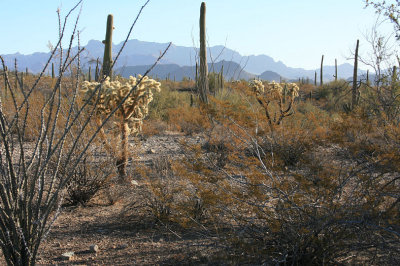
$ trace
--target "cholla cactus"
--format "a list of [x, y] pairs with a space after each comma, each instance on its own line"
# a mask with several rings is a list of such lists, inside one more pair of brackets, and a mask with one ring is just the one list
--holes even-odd
[[[252, 80], [249, 84], [250, 88], [255, 95], [258, 101], [263, 107], [266, 113], [267, 118], [272, 130], [274, 125], [279, 125], [284, 117], [289, 116], [293, 114], [293, 109], [294, 99], [299, 96], [298, 92], [299, 88], [296, 83], [278, 83], [274, 82], [268, 83], [264, 83], [258, 80]], [[273, 103], [277, 105], [279, 111], [275, 112], [271, 117], [271, 113], [273, 110], [269, 104]]]
[[[160, 90], [160, 83], [147, 77], [143, 77], [139, 75], [137, 78], [131, 76], [127, 82], [122, 82], [118, 80], [112, 81], [107, 78], [101, 85], [97, 82], [91, 82], [85, 81], [82, 86], [82, 91], [85, 95], [85, 99], [90, 99], [89, 105], [97, 105], [96, 114], [96, 121], [98, 125], [102, 124], [104, 118], [108, 116], [111, 112], [119, 106], [124, 98], [128, 96], [126, 100], [118, 109], [114, 115], [119, 118], [114, 123], [114, 133], [121, 135], [120, 147], [113, 147], [107, 143], [104, 130], [100, 130], [100, 135], [106, 143], [106, 147], [112, 152], [117, 148], [119, 152], [117, 156], [117, 165], [120, 177], [125, 180], [126, 174], [126, 166], [128, 154], [128, 139], [129, 135], [135, 135], [141, 131], [143, 120], [148, 114], [148, 105], [153, 99], [153, 95], [152, 90]], [[100, 85], [99, 98], [95, 97], [89, 97], [95, 90]], [[136, 85], [136, 89], [132, 90]]]
[[264, 92], [264, 88], [265, 88], [263, 83], [261, 82], [263, 81], [257, 80], [252, 80], [251, 82], [250, 80], [249, 86], [253, 91], [254, 92], [257, 94], [263, 94]]

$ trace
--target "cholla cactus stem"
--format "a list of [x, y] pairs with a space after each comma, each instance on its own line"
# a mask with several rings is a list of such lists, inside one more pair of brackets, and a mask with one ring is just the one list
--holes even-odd
[[[294, 99], [298, 96], [298, 92], [299, 88], [297, 84], [293, 83], [281, 84], [273, 82], [266, 84], [266, 87], [260, 80], [252, 80], [249, 85], [255, 95], [257, 100], [264, 109], [268, 122], [272, 132], [274, 129], [274, 125], [280, 125], [284, 117], [289, 116], [293, 114], [293, 109]], [[273, 118], [271, 115], [272, 110], [269, 105], [273, 102], [276, 102], [280, 111], [274, 113]], [[287, 90], [288, 94], [286, 97], [284, 90], [283, 85]], [[287, 98], [287, 105], [285, 103]]]
[[[126, 180], [126, 168], [129, 152], [129, 136], [139, 133], [144, 119], [148, 113], [148, 105], [153, 99], [152, 89], [159, 90], [161, 84], [158, 82], [146, 76], [142, 78], [139, 74], [138, 78], [130, 77], [127, 82], [122, 82], [118, 80], [110, 81], [109, 76], [103, 83], [99, 93], [98, 101], [91, 99], [90, 104], [97, 104], [96, 119], [96, 123], [100, 126], [103, 122], [103, 118], [110, 114], [111, 111], [120, 105], [118, 111], [113, 115], [116, 117], [114, 129], [119, 128], [118, 132], [113, 132], [120, 135], [119, 143], [110, 145], [104, 130], [100, 130], [100, 136], [106, 144], [107, 150], [117, 157], [116, 164], [118, 171], [121, 180]], [[93, 93], [96, 87], [100, 85], [98, 82], [86, 82], [83, 83], [82, 90], [87, 96]], [[126, 97], [128, 97], [124, 103], [120, 107], [121, 101]], [[135, 86], [137, 86], [133, 93], [130, 93]], [[139, 79], [142, 81], [138, 84]]]

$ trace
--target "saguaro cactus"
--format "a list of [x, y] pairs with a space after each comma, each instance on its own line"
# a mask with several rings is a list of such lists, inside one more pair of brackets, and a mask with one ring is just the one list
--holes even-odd
[[198, 81], [199, 81], [198, 77], [199, 71], [198, 67], [198, 63], [196, 61], [195, 70], [195, 84], [197, 89], [198, 87]]
[[91, 82], [91, 66], [89, 66], [88, 73], [88, 81]]
[[337, 59], [335, 59], [335, 81], [337, 81], [338, 77], [338, 72], [337, 63]]
[[6, 67], [5, 66], [3, 70], [4, 80], [4, 88], [5, 96], [7, 96], [8, 84], [7, 80], [7, 76], [8, 68]]
[[357, 40], [356, 48], [355, 52], [354, 65], [353, 80], [352, 97], [352, 108], [354, 108], [357, 104], [357, 91], [358, 89], [357, 84], [357, 78], [358, 60], [358, 54], [359, 44], [359, 40]]
[[99, 81], [99, 59], [98, 57], [96, 61], [95, 76], [95, 81]]
[[315, 70], [314, 84], [316, 87], [317, 85], [317, 73]]
[[204, 103], [208, 103], [208, 99], [207, 95], [209, 90], [208, 85], [208, 68], [207, 63], [206, 40], [206, 6], [205, 2], [202, 2], [200, 10], [200, 55], [199, 53], [200, 58], [199, 77], [198, 88], [200, 97], [200, 101]]
[[23, 91], [24, 88], [24, 72], [21, 72], [20, 75], [20, 86]]
[[224, 71], [224, 67], [222, 64], [220, 73], [219, 77], [220, 79], [219, 83], [220, 81], [220, 89], [223, 90], [224, 88], [224, 77], [223, 73]]
[[323, 54], [321, 60], [320, 75], [320, 84], [322, 87], [323, 83], [323, 64], [324, 56]]
[[395, 66], [393, 66], [392, 71], [391, 84], [393, 88], [396, 84], [398, 78], [397, 75], [397, 67]]
[[54, 63], [52, 63], [51, 74], [52, 75], [52, 79], [56, 78], [55, 77]]
[[113, 21], [113, 15], [109, 14], [107, 18], [106, 38], [103, 42], [105, 45], [103, 61], [102, 72], [103, 77], [106, 76], [106, 77], [110, 77], [110, 80], [112, 80], [112, 66], [113, 62], [112, 57], [112, 41]]
[[14, 88], [17, 89], [18, 87], [18, 82], [19, 84], [18, 78], [19, 80], [18, 75], [18, 69], [17, 60], [15, 57], [14, 62], [15, 69], [14, 67], [15, 80], [15, 83]]

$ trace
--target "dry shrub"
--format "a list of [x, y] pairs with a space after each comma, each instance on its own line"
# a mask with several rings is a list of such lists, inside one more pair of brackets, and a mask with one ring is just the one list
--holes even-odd
[[[249, 157], [234, 150], [228, 150], [229, 163], [223, 167], [211, 164], [206, 155], [200, 153], [194, 149], [192, 155], [188, 156], [184, 166], [179, 169], [181, 174], [186, 176], [202, 199], [206, 199], [207, 214], [214, 219], [222, 233], [220, 240], [226, 240], [230, 247], [229, 259], [236, 263], [301, 264], [330, 264], [362, 262], [375, 263], [394, 261], [392, 257], [398, 247], [398, 235], [392, 229], [398, 227], [398, 202], [388, 198], [376, 189], [378, 185], [381, 190], [387, 186], [384, 191], [393, 192], [394, 184], [382, 184], [364, 167], [344, 169], [340, 163], [335, 166], [329, 158], [321, 160], [319, 155], [301, 166], [302, 169], [295, 169], [281, 173], [268, 167], [269, 159]], [[371, 248], [382, 257], [368, 254]]]
[[[269, 126], [256, 115], [252, 117], [260, 120], [249, 123], [245, 120], [238, 121], [244, 114], [229, 115], [229, 104], [224, 104], [223, 114], [217, 112], [213, 119], [219, 124], [209, 131], [209, 138], [203, 146], [197, 145], [188, 147], [183, 160], [174, 166], [176, 175], [185, 177], [190, 185], [190, 198], [198, 198], [201, 205], [203, 220], [214, 224], [202, 223], [209, 230], [217, 228], [219, 239], [227, 245], [226, 260], [235, 263], [310, 265], [319, 264], [399, 264], [398, 255], [400, 230], [399, 185], [399, 166], [382, 168], [373, 166], [394, 163], [400, 165], [398, 154], [400, 132], [394, 125], [384, 129], [359, 117], [345, 122], [336, 116], [334, 122], [329, 114], [317, 109], [312, 113], [296, 114], [271, 131], [262, 129]], [[331, 146], [339, 145], [339, 151], [350, 151], [362, 143], [363, 149], [371, 153], [368, 161], [361, 163], [352, 157], [340, 157]], [[384, 139], [388, 145], [381, 146]]]
[[187, 105], [175, 108], [168, 110], [168, 121], [170, 126], [176, 130], [183, 132], [188, 135], [191, 135], [202, 132], [210, 126], [209, 120], [208, 120], [203, 112], [197, 107], [191, 107]]
[[145, 124], [144, 122], [140, 136], [143, 138], [147, 138], [151, 136], [164, 134], [168, 127], [167, 123], [163, 121], [157, 120], [155, 121], [145, 121]]
[[173, 218], [177, 195], [181, 192], [181, 188], [174, 177], [171, 167], [170, 161], [168, 157], [160, 157], [152, 160], [151, 166], [146, 167], [142, 167], [140, 173], [144, 187], [141, 197], [145, 200], [145, 207], [157, 221], [165, 222], [169, 222], [173, 220]]
[[178, 224], [186, 228], [196, 226], [205, 221], [207, 217], [207, 208], [212, 201], [209, 192], [204, 192], [204, 190], [199, 190], [192, 184], [188, 178], [182, 176], [181, 165], [179, 160], [173, 162], [169, 157], [162, 157], [152, 160], [151, 166], [141, 168], [140, 174], [144, 185], [139, 192], [140, 196], [140, 201], [144, 201], [143, 207], [147, 210], [156, 221], [164, 224], [171, 223]]
[[69, 204], [74, 205], [80, 204], [86, 206], [89, 201], [102, 190], [103, 190], [109, 187], [111, 178], [115, 173], [112, 171], [113, 167], [113, 162], [109, 160], [101, 162], [91, 161], [89, 156], [85, 156], [79, 163], [76, 168], [72, 171], [71, 177], [66, 187], [67, 191], [67, 196], [65, 199]]
[[161, 84], [161, 92], [154, 92], [154, 99], [149, 105], [149, 114], [148, 118], [153, 121], [157, 121], [158, 120], [166, 122], [169, 120], [169, 109], [172, 109], [189, 105], [190, 101], [190, 94], [187, 92], [181, 92], [177, 91], [179, 87], [184, 85], [184, 82], [180, 82], [162, 81]]

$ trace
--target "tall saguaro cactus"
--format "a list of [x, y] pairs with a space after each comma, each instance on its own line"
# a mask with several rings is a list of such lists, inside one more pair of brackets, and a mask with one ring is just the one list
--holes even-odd
[[317, 73], [315, 70], [314, 84], [314, 86], [317, 86]]
[[51, 72], [52, 79], [56, 78], [55, 77], [54, 63], [52, 63]]
[[358, 54], [359, 44], [359, 40], [357, 40], [356, 48], [355, 53], [354, 65], [353, 80], [352, 97], [352, 108], [354, 108], [357, 104], [357, 78], [358, 60]]
[[320, 75], [320, 86], [324, 85], [323, 84], [323, 64], [324, 56], [323, 54], [321, 60]]
[[113, 21], [113, 15], [109, 14], [107, 18], [106, 38], [103, 42], [105, 45], [103, 61], [102, 72], [103, 77], [106, 76], [106, 77], [110, 77], [110, 81], [112, 78], [112, 63], [113, 65], [112, 56], [112, 41]]
[[200, 10], [200, 52], [199, 57], [200, 55], [199, 77], [198, 88], [200, 97], [200, 101], [203, 103], [208, 103], [208, 100], [207, 95], [209, 90], [208, 85], [208, 68], [207, 63], [206, 40], [206, 6], [205, 2], [202, 2]]
[[96, 61], [95, 76], [95, 81], [99, 81], [99, 59], [98, 57]]
[[393, 88], [396, 85], [398, 77], [397, 72], [397, 67], [395, 66], [393, 66], [392, 71], [391, 84]]
[[7, 76], [8, 68], [5, 66], [3, 70], [4, 80], [4, 90], [5, 96], [7, 96], [8, 84], [7, 80]]
[[219, 80], [220, 85], [220, 89], [223, 90], [224, 88], [224, 73], [223, 75], [224, 71], [224, 67], [222, 64], [220, 73], [219, 77], [220, 81]]
[[91, 66], [89, 66], [88, 73], [88, 81], [91, 82]]
[[335, 81], [337, 81], [338, 77], [338, 72], [337, 63], [337, 59], [335, 59]]

